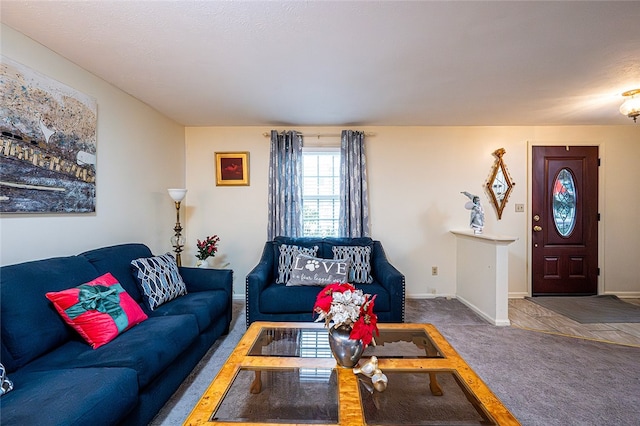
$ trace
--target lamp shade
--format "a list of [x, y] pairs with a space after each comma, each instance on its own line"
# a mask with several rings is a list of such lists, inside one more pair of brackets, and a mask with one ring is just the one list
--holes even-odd
[[621, 114], [634, 119], [640, 115], [640, 89], [635, 89], [623, 93], [623, 96], [625, 96], [625, 102], [621, 105], [620, 110]]
[[188, 189], [168, 189], [168, 192], [171, 198], [176, 202], [181, 202], [184, 198], [186, 196], [187, 190]]

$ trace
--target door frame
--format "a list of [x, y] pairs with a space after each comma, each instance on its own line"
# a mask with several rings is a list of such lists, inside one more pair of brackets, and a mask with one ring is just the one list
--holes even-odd
[[527, 141], [527, 205], [525, 210], [526, 214], [526, 232], [527, 262], [527, 296], [532, 297], [532, 267], [533, 263], [532, 254], [532, 230], [533, 226], [532, 211], [532, 198], [533, 146], [597, 146], [600, 163], [598, 174], [598, 211], [601, 218], [598, 222], [598, 265], [600, 272], [597, 278], [597, 295], [606, 294], [606, 268], [604, 264], [605, 218], [606, 216], [604, 198], [604, 178], [605, 174], [606, 160], [604, 144], [599, 141]]

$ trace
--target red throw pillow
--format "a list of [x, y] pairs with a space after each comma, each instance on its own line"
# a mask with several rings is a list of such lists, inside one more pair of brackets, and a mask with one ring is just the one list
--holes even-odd
[[148, 318], [140, 307], [122, 287], [113, 275], [108, 273], [89, 282], [74, 288], [58, 292], [49, 292], [45, 295], [54, 305], [61, 317], [72, 327], [95, 349], [109, 342], [128, 329]]

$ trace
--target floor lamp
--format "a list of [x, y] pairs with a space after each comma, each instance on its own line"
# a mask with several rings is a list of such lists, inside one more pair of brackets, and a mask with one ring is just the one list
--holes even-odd
[[187, 189], [168, 189], [168, 192], [172, 199], [174, 200], [176, 209], [176, 223], [174, 228], [175, 234], [171, 239], [171, 243], [174, 248], [176, 255], [176, 262], [178, 266], [181, 266], [181, 255], [182, 249], [184, 245], [184, 237], [181, 235], [182, 229], [180, 222], [180, 206], [181, 202], [184, 198], [187, 192]]

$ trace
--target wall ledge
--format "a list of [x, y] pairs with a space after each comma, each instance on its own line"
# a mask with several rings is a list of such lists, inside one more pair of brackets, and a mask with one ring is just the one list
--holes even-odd
[[456, 248], [456, 296], [462, 302], [491, 323], [498, 326], [508, 326], [510, 322], [508, 316], [508, 245], [518, 239], [513, 237], [487, 234], [476, 234], [471, 230], [458, 231], [452, 230], [457, 239]]
[[476, 234], [471, 230], [451, 230], [450, 232], [457, 236], [490, 241], [499, 244], [509, 244], [515, 242], [519, 238], [510, 236], [489, 234], [486, 233]]

